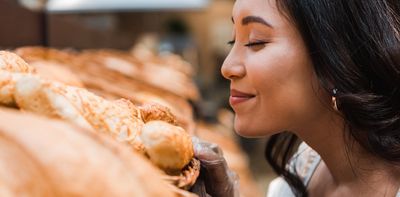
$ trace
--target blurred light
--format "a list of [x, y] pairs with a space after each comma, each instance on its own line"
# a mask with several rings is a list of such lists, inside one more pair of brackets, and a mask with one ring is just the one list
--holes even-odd
[[19, 4], [26, 8], [33, 10], [38, 11], [42, 10], [45, 6], [46, 2], [46, 0], [18, 0]]
[[52, 12], [84, 12], [91, 11], [95, 12], [108, 11], [120, 11], [143, 10], [170, 10], [193, 9], [198, 9], [205, 8], [208, 4], [210, 0], [49, 0], [46, 7], [47, 11]]

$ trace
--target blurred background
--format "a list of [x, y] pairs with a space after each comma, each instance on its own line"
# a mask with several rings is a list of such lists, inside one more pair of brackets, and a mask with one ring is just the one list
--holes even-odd
[[[232, 121], [233, 115], [228, 103], [229, 93], [229, 82], [220, 75], [220, 67], [231, 48], [226, 44], [232, 37], [231, 11], [235, 0], [74, 0], [0, 0], [0, 22], [1, 26], [0, 37], [0, 48], [12, 50], [20, 47], [33, 46], [40, 46], [63, 50], [110, 49], [146, 56], [146, 50], [159, 56], [167, 54], [173, 54], [177, 55], [190, 66], [194, 73], [191, 77], [200, 94], [199, 99], [190, 100], [196, 120], [208, 124], [214, 124], [221, 120], [221, 112], [229, 121], [226, 125], [230, 130], [235, 142], [243, 153], [246, 160], [246, 164], [262, 196], [264, 196], [269, 182], [274, 176], [264, 158], [264, 150], [266, 139], [245, 139], [236, 135], [232, 128]], [[144, 50], [135, 50], [141, 48], [147, 48]], [[213, 126], [214, 130], [219, 128]]]

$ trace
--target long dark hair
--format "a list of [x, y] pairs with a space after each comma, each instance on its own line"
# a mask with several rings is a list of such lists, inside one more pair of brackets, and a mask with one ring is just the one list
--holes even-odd
[[[328, 92], [332, 92], [333, 87], [338, 90], [336, 96], [339, 111], [346, 123], [346, 140], [354, 140], [370, 153], [391, 163], [400, 164], [400, 17], [400, 0], [277, 0], [278, 9], [295, 25], [302, 36], [311, 57], [315, 72], [323, 88]], [[307, 190], [297, 175], [289, 172], [285, 167], [293, 150], [297, 137], [292, 134], [282, 133], [271, 137], [267, 144], [265, 155], [275, 172], [284, 177], [291, 187], [296, 196], [307, 196]]]

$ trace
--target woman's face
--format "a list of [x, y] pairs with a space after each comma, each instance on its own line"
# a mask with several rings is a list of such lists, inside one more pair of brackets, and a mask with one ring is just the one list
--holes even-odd
[[234, 25], [233, 36], [234, 44], [221, 69], [222, 75], [229, 80], [231, 89], [230, 104], [235, 112], [235, 131], [242, 136], [253, 137], [266, 136], [287, 130], [292, 131], [302, 129], [317, 118], [328, 109], [320, 102], [330, 97], [322, 99], [317, 80], [313, 70], [312, 63], [300, 34], [292, 23], [279, 12], [274, 0], [237, 0], [233, 9], [233, 21]]

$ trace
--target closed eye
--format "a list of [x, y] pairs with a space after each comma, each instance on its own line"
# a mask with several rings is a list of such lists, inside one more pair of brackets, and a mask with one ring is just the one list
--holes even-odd
[[256, 51], [257, 51], [265, 47], [266, 43], [267, 44], [269, 43], [265, 41], [257, 41], [255, 42], [250, 42], [244, 45], [244, 46]]
[[[261, 48], [265, 46], [268, 42], [264, 41], [258, 41], [256, 42], [250, 42], [244, 45], [245, 47], [252, 48]], [[228, 41], [227, 44], [231, 46], [233, 46], [235, 44], [235, 40], [230, 40], [232, 41]]]
[[260, 42], [250, 42], [244, 45], [244, 46], [249, 47], [263, 45], [267, 44], [269, 42], [262, 41], [258, 41]]

